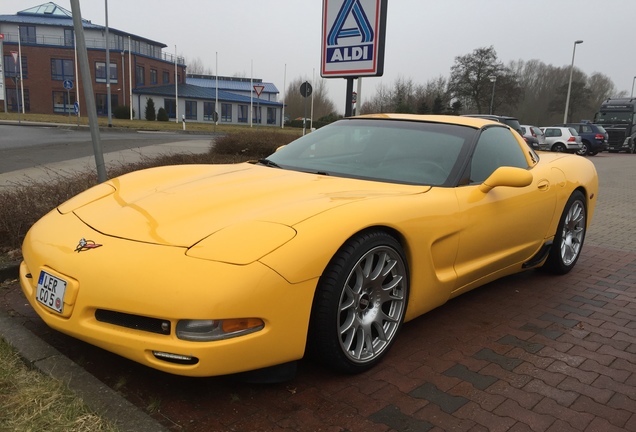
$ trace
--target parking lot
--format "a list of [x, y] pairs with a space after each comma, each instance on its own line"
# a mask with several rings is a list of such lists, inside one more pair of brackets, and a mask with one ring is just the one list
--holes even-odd
[[[599, 171], [600, 187], [597, 208], [581, 258], [569, 275], [557, 277], [533, 271], [507, 277], [466, 294], [405, 325], [393, 349], [379, 367], [361, 375], [349, 376], [337, 375], [306, 360], [300, 362], [295, 380], [279, 384], [248, 384], [229, 377], [197, 379], [173, 376], [152, 370], [48, 329], [26, 303], [15, 281], [0, 289], [0, 316], [29, 331], [58, 350], [133, 405], [149, 422], [148, 430], [160, 426], [173, 431], [493, 431], [636, 431], [636, 198], [636, 155], [603, 153], [591, 158]], [[141, 430], [143, 419], [130, 419], [118, 417], [122, 430]], [[110, 417], [117, 414], [117, 409], [105, 402], [96, 408]], [[90, 401], [96, 396], [80, 395]]]

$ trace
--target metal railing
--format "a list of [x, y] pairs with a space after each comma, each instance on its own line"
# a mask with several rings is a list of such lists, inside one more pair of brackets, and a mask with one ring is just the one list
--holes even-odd
[[[167, 62], [174, 63], [176, 55], [165, 52], [160, 48], [145, 43], [141, 44], [137, 43], [132, 43], [132, 53], [163, 60]], [[70, 48], [74, 46], [74, 41], [62, 36], [54, 36], [38, 35], [32, 40], [27, 40], [31, 38], [23, 38], [20, 42], [24, 45], [59, 46], [64, 46]], [[128, 52], [128, 44], [127, 39], [122, 38], [120, 39], [112, 40], [109, 45], [110, 51]], [[87, 49], [105, 49], [105, 38], [86, 38], [86, 45]], [[5, 33], [4, 38], [4, 43], [18, 43], [19, 34], [15, 33]], [[185, 64], [185, 58], [177, 55], [177, 64]]]

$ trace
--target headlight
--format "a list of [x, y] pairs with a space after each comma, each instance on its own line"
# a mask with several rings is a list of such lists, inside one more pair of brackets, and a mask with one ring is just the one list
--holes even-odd
[[264, 323], [261, 319], [255, 318], [243, 318], [239, 319], [213, 320], [182, 320], [177, 323], [176, 330], [176, 334], [178, 338], [184, 340], [202, 342], [220, 340], [246, 335], [260, 330], [264, 328]]

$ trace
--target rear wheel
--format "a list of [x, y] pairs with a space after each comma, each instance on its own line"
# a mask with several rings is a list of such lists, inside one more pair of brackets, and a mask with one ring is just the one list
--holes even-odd
[[570, 197], [567, 202], [560, 220], [549, 255], [544, 265], [545, 269], [556, 274], [566, 274], [574, 267], [580, 255], [585, 238], [587, 218], [586, 201], [585, 197], [581, 191], [575, 191]]
[[552, 150], [554, 152], [565, 152], [566, 150], [566, 148], [564, 144], [560, 143], [557, 143], [553, 145]]
[[579, 149], [576, 153], [579, 155], [584, 156], [590, 154], [589, 149], [590, 148], [588, 143], [584, 142], [583, 141], [581, 149]]
[[403, 321], [408, 301], [409, 285], [408, 267], [401, 246], [396, 239], [380, 230], [361, 233], [349, 240], [333, 257], [319, 281], [313, 304], [308, 339], [309, 350], [318, 360], [339, 371], [349, 373], [357, 373], [365, 371], [376, 365], [388, 351], [394, 342]]

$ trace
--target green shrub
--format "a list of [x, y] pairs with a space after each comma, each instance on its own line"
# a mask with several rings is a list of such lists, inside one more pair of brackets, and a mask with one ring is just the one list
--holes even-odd
[[[113, 116], [117, 119], [129, 119], [130, 117], [130, 107], [126, 105], [119, 105], [113, 109]], [[133, 111], [133, 118], [134, 116], [134, 109]]]
[[169, 117], [165, 109], [166, 108], [160, 107], [157, 113], [157, 121], [161, 121], [166, 122], [169, 120]]

